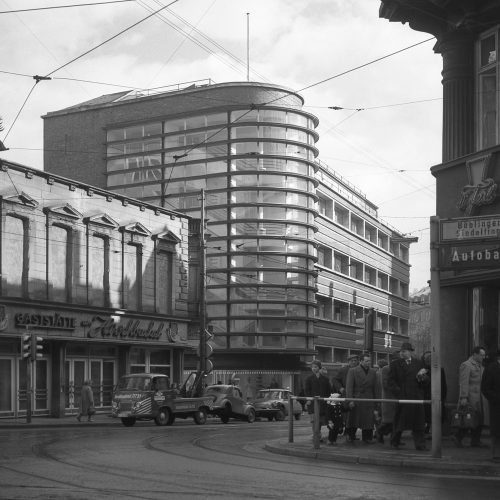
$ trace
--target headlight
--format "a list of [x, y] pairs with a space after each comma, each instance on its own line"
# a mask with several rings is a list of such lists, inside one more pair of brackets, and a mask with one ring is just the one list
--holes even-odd
[[139, 401], [135, 402], [132, 406], [132, 411], [135, 411], [139, 409], [141, 405], [141, 403], [142, 402]]

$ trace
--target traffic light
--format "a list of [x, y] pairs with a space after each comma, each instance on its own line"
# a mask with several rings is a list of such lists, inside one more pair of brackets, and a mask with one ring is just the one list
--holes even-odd
[[199, 349], [198, 353], [200, 358], [200, 371], [204, 372], [205, 374], [209, 374], [213, 369], [213, 362], [209, 359], [213, 352], [213, 344], [210, 340], [213, 338], [213, 334], [209, 329], [205, 329], [201, 334]]
[[42, 347], [43, 338], [38, 336], [34, 334], [32, 334], [31, 339], [31, 357], [34, 362], [37, 359], [42, 357], [42, 353], [43, 345]]
[[374, 317], [375, 313], [373, 308], [369, 308], [362, 317], [356, 319], [356, 335], [362, 338], [355, 340], [356, 344], [363, 346], [363, 350], [371, 352], [373, 349], [373, 337]]
[[31, 355], [31, 335], [29, 334], [24, 334], [22, 337], [22, 357], [25, 358], [29, 358]]

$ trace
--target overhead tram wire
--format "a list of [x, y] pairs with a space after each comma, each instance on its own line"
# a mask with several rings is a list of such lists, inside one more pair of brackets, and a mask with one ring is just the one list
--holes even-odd
[[81, 7], [103, 5], [107, 4], [122, 3], [135, 1], [137, 0], [110, 0], [104, 1], [91, 3], [77, 4], [64, 5], [60, 6], [40, 7], [35, 8], [23, 9], [4, 11], [0, 11], [0, 14], [6, 14], [17, 13], [38, 11], [47, 10], [61, 9], [66, 8]]
[[51, 80], [51, 76], [50, 76], [71, 64], [77, 60], [92, 52], [126, 32], [161, 12], [161, 11], [181, 0], [173, 0], [173, 1], [133, 24], [89, 50], [78, 56], [47, 74], [44, 76], [34, 75], [33, 77], [36, 81], [26, 98], [11, 125], [4, 139], [5, 140], [9, 134], [17, 120], [22, 110], [26, 104], [34, 89], [39, 82], [43, 80]]

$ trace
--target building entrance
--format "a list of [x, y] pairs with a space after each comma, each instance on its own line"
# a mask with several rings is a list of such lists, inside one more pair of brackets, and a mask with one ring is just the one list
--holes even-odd
[[499, 346], [500, 318], [499, 312], [500, 310], [500, 288], [495, 286], [479, 286], [472, 288], [472, 329], [472, 346], [482, 345], [485, 348], [487, 353], [495, 353]]
[[111, 407], [112, 396], [113, 390], [116, 383], [116, 367], [115, 360], [103, 359], [86, 359], [68, 358], [65, 363], [65, 405], [67, 410], [72, 411], [78, 409], [79, 405], [82, 385], [85, 380], [90, 380], [94, 398], [94, 403], [96, 408]]

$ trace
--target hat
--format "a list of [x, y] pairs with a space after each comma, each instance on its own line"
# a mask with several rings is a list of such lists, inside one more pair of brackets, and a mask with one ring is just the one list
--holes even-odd
[[322, 364], [321, 361], [314, 359], [311, 363], [311, 365], [316, 365], [320, 368], [322, 368]]
[[347, 360], [349, 361], [355, 359], [357, 360], [358, 358], [359, 360], [359, 356], [357, 355], [352, 355], [348, 357]]
[[405, 350], [414, 351], [414, 349], [411, 343], [407, 342], [403, 342], [401, 346], [400, 350]]

